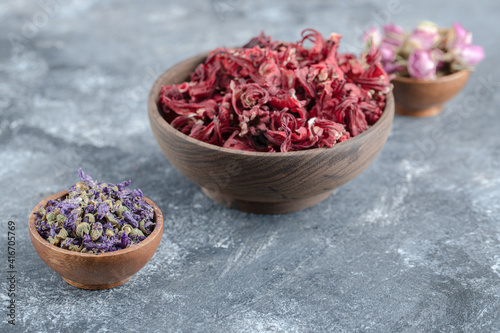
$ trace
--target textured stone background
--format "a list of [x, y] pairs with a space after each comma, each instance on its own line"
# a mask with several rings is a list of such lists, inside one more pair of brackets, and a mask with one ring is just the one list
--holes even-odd
[[[62, 5], [45, 7], [46, 1], [2, 1], [0, 5], [0, 267], [7, 268], [7, 220], [16, 221], [17, 307], [17, 332], [479, 332], [500, 332], [500, 121], [499, 70], [500, 34], [497, 21], [500, 10], [499, 1], [298, 1], [245, 1], [241, 0], [183, 1], [58, 1]], [[425, 18], [446, 26], [458, 20], [474, 33], [475, 43], [483, 46], [487, 55], [462, 91], [439, 116], [423, 119], [396, 117], [390, 138], [376, 161], [358, 177], [337, 190], [330, 198], [313, 208], [283, 216], [259, 216], [226, 209], [210, 201], [200, 189], [175, 170], [163, 156], [150, 131], [146, 110], [147, 93], [155, 78], [168, 67], [189, 56], [220, 46], [242, 44], [263, 29], [277, 39], [297, 40], [302, 29], [312, 27], [325, 34], [335, 31], [344, 34], [342, 51], [360, 51], [360, 34], [365, 28], [391, 21], [409, 29]], [[157, 252], [148, 265], [123, 286], [107, 291], [84, 291], [69, 286], [40, 260], [29, 240], [27, 225], [28, 213], [43, 198], [75, 183], [79, 166], [95, 178], [113, 182], [130, 179], [161, 207], [166, 217], [165, 235]], [[6, 324], [7, 284], [3, 276], [0, 283], [2, 303], [2, 333], [13, 329]]]

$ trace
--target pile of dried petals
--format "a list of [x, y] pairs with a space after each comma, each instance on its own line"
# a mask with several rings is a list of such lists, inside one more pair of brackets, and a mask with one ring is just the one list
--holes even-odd
[[115, 185], [95, 181], [80, 169], [78, 170], [81, 181], [72, 186], [68, 191], [68, 196], [62, 199], [48, 201], [46, 207], [40, 207], [36, 213], [37, 217], [35, 225], [40, 235], [50, 243], [59, 247], [73, 251], [89, 253], [99, 253], [110, 252], [129, 247], [145, 239], [153, 230], [155, 226], [154, 217], [154, 210], [143, 198], [143, 194], [140, 189], [132, 190], [126, 188], [131, 184], [129, 180]]
[[[341, 35], [333, 34], [326, 40], [315, 30], [309, 29], [302, 32], [302, 39], [296, 43], [276, 41], [262, 33], [241, 48], [218, 48], [210, 52], [204, 63], [200, 64], [192, 74], [189, 82], [162, 87], [158, 102], [165, 118], [176, 129], [193, 138], [219, 146], [247, 151], [282, 152], [324, 147], [332, 147], [335, 143], [344, 141], [365, 131], [379, 119], [385, 106], [386, 95], [390, 90], [390, 81], [381, 64], [380, 55], [374, 48], [359, 58], [352, 54], [341, 54], [337, 52]], [[310, 49], [303, 45], [308, 41], [313, 42]]]

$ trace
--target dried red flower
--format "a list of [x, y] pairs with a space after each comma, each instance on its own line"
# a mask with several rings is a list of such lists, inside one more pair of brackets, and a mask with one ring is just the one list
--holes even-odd
[[[354, 54], [337, 54], [341, 35], [333, 34], [326, 40], [316, 30], [308, 29], [302, 32], [302, 39], [296, 43], [276, 41], [262, 33], [241, 48], [218, 48], [210, 52], [204, 63], [200, 64], [192, 74], [189, 82], [162, 87], [158, 103], [166, 119], [171, 119], [170, 125], [187, 135], [210, 144], [241, 150], [271, 152], [283, 152], [322, 147], [332, 147], [335, 143], [344, 141], [365, 131], [379, 119], [385, 106], [386, 95], [390, 90], [390, 81], [381, 64], [379, 53], [373, 48], [359, 59]], [[303, 46], [308, 41], [312, 42], [312, 47], [308, 49]]]

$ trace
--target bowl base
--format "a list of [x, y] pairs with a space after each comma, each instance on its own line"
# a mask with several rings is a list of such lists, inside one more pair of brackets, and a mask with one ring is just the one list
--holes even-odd
[[292, 199], [287, 201], [277, 202], [265, 202], [247, 201], [228, 197], [218, 192], [214, 192], [202, 187], [203, 192], [214, 201], [226, 207], [250, 213], [261, 214], [282, 214], [295, 212], [315, 205], [328, 198], [333, 191], [325, 192], [315, 196], [301, 199]]
[[108, 284], [101, 284], [97, 285], [83, 284], [73, 281], [70, 280], [66, 278], [62, 277], [64, 281], [73, 286], [82, 289], [93, 290], [97, 290], [110, 289], [121, 285], [128, 281], [132, 276], [129, 277], [125, 279], [114, 283]]
[[395, 111], [396, 113], [400, 115], [418, 117], [427, 117], [434, 116], [438, 114], [442, 111], [443, 107], [443, 104], [425, 109], [408, 109], [404, 107], [397, 103], [396, 102]]

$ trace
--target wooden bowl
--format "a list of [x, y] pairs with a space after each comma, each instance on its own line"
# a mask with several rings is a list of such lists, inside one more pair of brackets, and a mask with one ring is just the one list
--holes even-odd
[[35, 225], [36, 216], [34, 214], [41, 205], [45, 207], [48, 201], [63, 198], [67, 195], [67, 191], [62, 191], [43, 200], [34, 208], [29, 218], [29, 230], [32, 243], [40, 258], [53, 270], [60, 275], [67, 283], [78, 288], [96, 290], [113, 288], [126, 282], [151, 259], [159, 245], [163, 234], [163, 215], [159, 208], [148, 198], [143, 199], [154, 208], [156, 226], [152, 233], [139, 243], [131, 247], [109, 253], [97, 254], [82, 253], [63, 249], [49, 243], [39, 235]]
[[383, 147], [390, 131], [394, 115], [394, 102], [392, 94], [388, 95], [385, 111], [379, 120], [365, 132], [353, 138], [337, 144], [331, 148], [320, 148], [301, 151], [273, 153], [240, 151], [209, 144], [190, 137], [170, 126], [160, 113], [157, 102], [162, 86], [186, 81], [199, 63], [205, 60], [206, 53], [186, 60], [170, 68], [159, 77], [151, 89], [148, 101], [148, 113], [153, 134], [167, 159], [185, 176], [200, 186], [205, 194], [215, 201], [228, 207], [251, 213], [276, 214], [294, 212], [315, 205], [328, 197], [334, 189], [352, 179], [364, 170], [375, 158]]
[[393, 91], [396, 104], [396, 113], [409, 116], [422, 117], [432, 116], [440, 113], [443, 108], [444, 104], [462, 90], [470, 76], [470, 72], [466, 70], [462, 70], [445, 76], [440, 77], [435, 80], [422, 80], [405, 77], [397, 77], [392, 80], [394, 87]]

